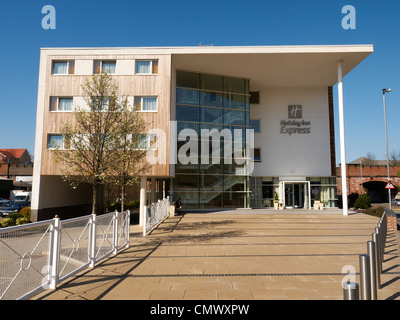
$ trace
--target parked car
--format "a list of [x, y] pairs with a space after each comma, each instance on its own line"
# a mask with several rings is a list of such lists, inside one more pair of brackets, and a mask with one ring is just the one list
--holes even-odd
[[397, 199], [394, 199], [396, 205], [399, 206], [400, 206], [400, 198], [395, 198]]
[[23, 207], [25, 206], [24, 203], [18, 203], [11, 201], [11, 202], [6, 205], [8, 206], [1, 207], [0, 210], [0, 215], [2, 216], [6, 216], [13, 213], [20, 212]]
[[0, 208], [5, 207], [6, 207], [13, 202], [12, 200], [2, 199], [0, 201]]

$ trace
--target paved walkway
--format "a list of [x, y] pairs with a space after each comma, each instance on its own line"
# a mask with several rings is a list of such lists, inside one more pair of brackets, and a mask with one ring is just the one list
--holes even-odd
[[[145, 238], [138, 236], [131, 238], [131, 247], [91, 269], [87, 269], [59, 286], [58, 290], [45, 292], [32, 299], [124, 300], [129, 299], [156, 300], [241, 299], [263, 300], [268, 299], [281, 300], [316, 299], [343, 300], [343, 292], [341, 284], [344, 277], [342, 270], [343, 266], [353, 266], [357, 273], [356, 280], [359, 284], [359, 254], [367, 254], [367, 245], [379, 219], [368, 215], [358, 214], [344, 216], [339, 212], [324, 210], [322, 214], [311, 211], [236, 210], [232, 211], [204, 214], [188, 213], [183, 216], [171, 217]], [[385, 273], [381, 276], [382, 288], [378, 292], [379, 300], [400, 300], [400, 257], [397, 232], [389, 232], [383, 269]], [[131, 226], [131, 232], [137, 231], [137, 226]]]

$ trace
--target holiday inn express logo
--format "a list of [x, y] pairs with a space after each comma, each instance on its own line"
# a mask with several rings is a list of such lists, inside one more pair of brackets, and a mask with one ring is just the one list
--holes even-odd
[[311, 134], [311, 121], [300, 120], [303, 118], [303, 110], [302, 105], [288, 105], [288, 120], [281, 120], [280, 125], [280, 134], [287, 134], [290, 136], [294, 134]]
[[291, 119], [297, 119], [302, 118], [302, 106], [300, 105], [289, 105], [288, 108], [288, 118]]

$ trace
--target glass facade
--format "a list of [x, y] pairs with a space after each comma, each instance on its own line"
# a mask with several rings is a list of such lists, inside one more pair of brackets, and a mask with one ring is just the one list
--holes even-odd
[[[324, 207], [329, 208], [337, 207], [336, 181], [336, 177], [307, 177], [305, 181], [294, 182], [285, 182], [284, 189], [280, 190], [283, 182], [279, 180], [279, 177], [250, 177], [250, 186], [251, 194], [250, 203], [251, 207], [273, 207], [276, 194], [280, 203], [285, 203], [286, 207], [301, 208], [312, 208], [313, 206], [316, 193], [318, 193], [321, 201], [324, 203]], [[310, 207], [307, 203], [310, 196]], [[310, 185], [310, 189], [308, 192], [308, 182]]]
[[[249, 207], [249, 197], [248, 150], [246, 142], [246, 129], [250, 129], [249, 121], [249, 83], [248, 79], [243, 79], [181, 71], [177, 71], [176, 78], [176, 108], [177, 136], [184, 129], [191, 129], [191, 143], [197, 145], [196, 159], [186, 164], [179, 161], [178, 154], [175, 169], [175, 178], [171, 180], [171, 194], [173, 198], [181, 197], [185, 208], [240, 208]], [[183, 141], [177, 141], [177, 154], [188, 143], [189, 137]]]

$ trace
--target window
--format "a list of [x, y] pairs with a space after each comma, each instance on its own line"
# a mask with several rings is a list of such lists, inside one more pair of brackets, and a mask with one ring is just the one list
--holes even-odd
[[50, 100], [50, 111], [72, 111], [73, 102], [73, 98], [67, 97], [51, 97]]
[[253, 161], [256, 162], [261, 162], [261, 149], [259, 148], [254, 148], [254, 156]]
[[252, 129], [253, 129], [255, 133], [260, 132], [260, 120], [250, 120], [250, 125]]
[[138, 139], [139, 137], [138, 149], [143, 150], [157, 150], [157, 135], [155, 134], [139, 134]]
[[134, 97], [134, 105], [137, 106], [140, 111], [146, 111], [153, 112], [157, 112], [157, 97]]
[[135, 73], [140, 75], [141, 74], [158, 74], [158, 60], [136, 60], [136, 71]]
[[198, 89], [200, 84], [199, 83], [200, 76], [198, 73], [194, 73], [182, 71], [177, 71], [176, 76], [176, 86], [178, 87], [191, 88]]
[[111, 60], [94, 60], [93, 67], [93, 72], [94, 74], [98, 74], [102, 72], [105, 72], [109, 74], [115, 74], [116, 70], [116, 62], [115, 60], [109, 61]]
[[259, 92], [250, 92], [250, 104], [257, 104], [261, 103], [259, 101]]
[[74, 60], [70, 60], [66, 61], [53, 61], [52, 66], [52, 74], [55, 75], [61, 75], [74, 74], [75, 69], [74, 66]]
[[93, 106], [96, 111], [105, 111], [103, 112], [110, 111], [115, 111], [115, 105], [116, 101], [113, 98], [109, 97], [93, 97], [92, 99]]
[[71, 142], [70, 140], [65, 138], [63, 135], [59, 134], [52, 134], [48, 135], [48, 144], [47, 148], [50, 149], [70, 149], [71, 147]]

